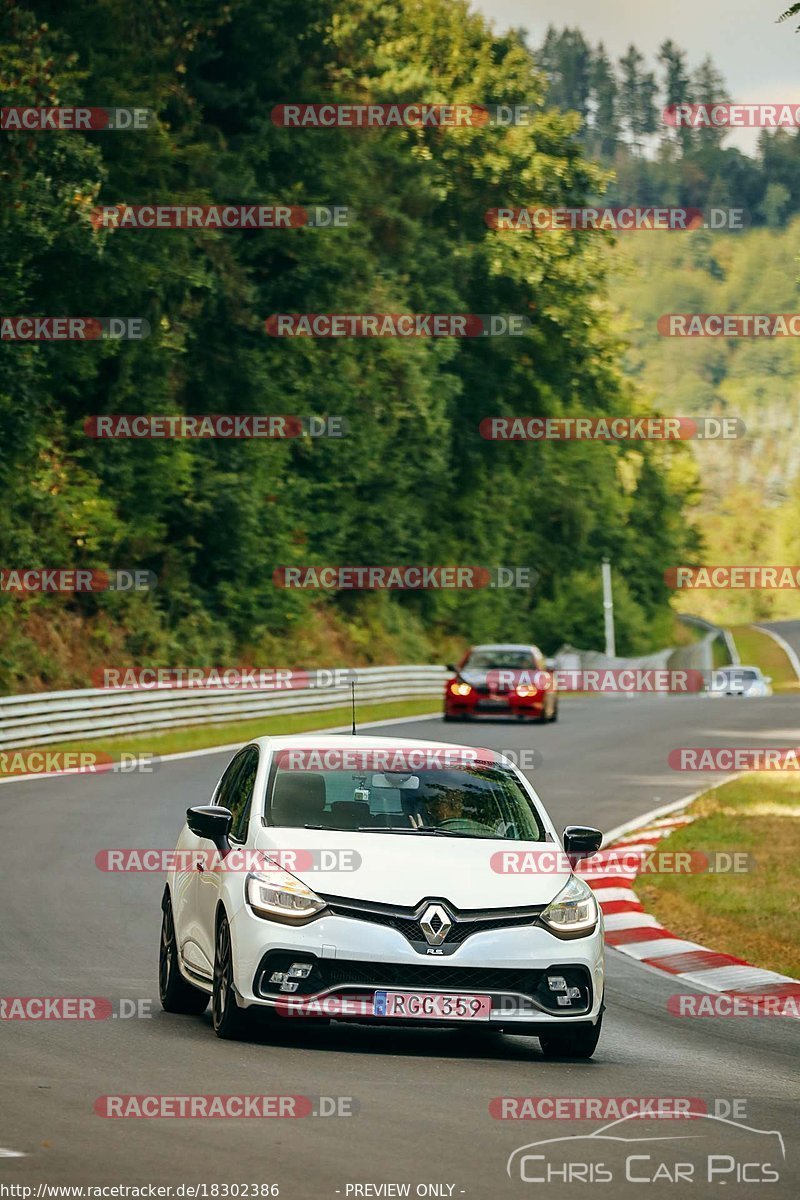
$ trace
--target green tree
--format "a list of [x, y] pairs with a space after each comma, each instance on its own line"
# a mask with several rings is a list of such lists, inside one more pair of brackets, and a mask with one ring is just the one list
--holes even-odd
[[[694, 102], [693, 90], [686, 63], [686, 53], [672, 39], [668, 39], [659, 47], [658, 60], [664, 70], [663, 93], [666, 107]], [[696, 132], [691, 127], [682, 126], [676, 130], [675, 139], [684, 155], [689, 151], [696, 140]], [[671, 139], [667, 132], [662, 140], [662, 144], [668, 144]]]
[[620, 83], [620, 110], [634, 154], [640, 151], [643, 138], [655, 132], [658, 127], [655, 100], [657, 93], [656, 83], [652, 73], [644, 71], [644, 57], [632, 44], [620, 61], [621, 74]]
[[[506, 234], [488, 228], [483, 215], [496, 206], [580, 204], [603, 191], [605, 172], [586, 158], [578, 132], [589, 105], [585, 43], [576, 30], [556, 42], [568, 113], [546, 102], [545, 80], [519, 34], [498, 35], [461, 0], [195, 0], [92, 1], [80, 6], [2, 1], [11, 33], [0, 52], [13, 103], [79, 103], [85, 96], [154, 110], [154, 128], [135, 134], [17, 136], [2, 131], [4, 204], [0, 209], [3, 312], [145, 316], [153, 332], [144, 342], [35, 345], [1, 343], [0, 428], [7, 509], [0, 517], [2, 562], [144, 566], [160, 579], [152, 595], [49, 598], [0, 605], [0, 686], [82, 683], [97, 661], [275, 661], [288, 664], [428, 652], [453, 637], [528, 636], [543, 605], [562, 605], [605, 546], [631, 565], [630, 599], [639, 642], [661, 634], [666, 598], [650, 582], [687, 544], [681, 513], [691, 490], [664, 458], [618, 445], [496, 444], [476, 432], [486, 415], [624, 414], [637, 402], [622, 371], [622, 351], [607, 304], [604, 249], [597, 239]], [[297, 594], [273, 586], [273, 570], [292, 563], [467, 563], [535, 566], [537, 589], [381, 596]], [[95, 230], [88, 216], [94, 203], [245, 201], [349, 205], [356, 218], [344, 228], [234, 232]], [[86, 415], [109, 413], [241, 413], [341, 414], [350, 428], [342, 441], [92, 441], [82, 431]], [[271, 122], [273, 105], [310, 98], [337, 101], [534, 101], [532, 123], [514, 128], [287, 129]], [[273, 312], [518, 312], [531, 322], [523, 337], [441, 340], [268, 338], [262, 323]], [[641, 453], [661, 482], [662, 530], [636, 524], [637, 488], [656, 494]], [[652, 121], [637, 109], [641, 137]]]
[[591, 148], [598, 155], [605, 158], [613, 158], [616, 153], [619, 139], [618, 86], [613, 64], [608, 55], [604, 46], [601, 42], [595, 50], [592, 58], [591, 81], [594, 105]]

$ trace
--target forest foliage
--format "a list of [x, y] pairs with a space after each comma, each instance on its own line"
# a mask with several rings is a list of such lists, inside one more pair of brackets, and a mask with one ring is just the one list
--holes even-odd
[[[617, 585], [619, 649], [631, 653], [664, 643], [671, 621], [663, 570], [697, 552], [686, 508], [697, 501], [697, 474], [687, 448], [656, 444], [497, 444], [481, 439], [477, 426], [485, 415], [632, 414], [647, 406], [626, 377], [618, 320], [609, 303], [605, 238], [508, 236], [487, 227], [483, 213], [494, 205], [576, 204], [601, 191], [606, 175], [580, 134], [580, 118], [549, 105], [546, 79], [520, 34], [498, 34], [459, 0], [94, 0], [77, 5], [1, 0], [0, 68], [6, 105], [145, 105], [158, 115], [152, 128], [134, 132], [0, 132], [0, 313], [144, 317], [153, 331], [146, 340], [51, 343], [0, 342], [0, 560], [4, 566], [134, 567], [155, 572], [159, 584], [151, 593], [21, 597], [0, 592], [0, 690], [86, 684], [95, 663], [256, 663], [272, 665], [432, 659], [463, 639], [535, 638], [551, 651], [564, 641], [601, 646], [600, 560], [612, 557]], [[273, 570], [293, 563], [526, 565], [538, 572], [535, 589], [376, 594], [291, 592], [273, 586]], [[536, 102], [535, 118], [526, 127], [300, 130], [277, 127], [269, 116], [276, 103], [324, 100]], [[278, 340], [265, 335], [264, 320], [273, 312], [518, 312], [531, 320], [523, 338]], [[351, 432], [342, 439], [94, 441], [83, 432], [86, 416], [111, 413], [310, 413], [343, 415]], [[354, 218], [344, 229], [209, 231], [99, 229], [90, 217], [98, 203], [346, 203]]]

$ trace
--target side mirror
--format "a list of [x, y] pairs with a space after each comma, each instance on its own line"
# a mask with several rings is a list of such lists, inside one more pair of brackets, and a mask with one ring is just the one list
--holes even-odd
[[228, 839], [232, 821], [232, 812], [227, 808], [211, 805], [188, 808], [186, 818], [189, 829], [197, 836], [211, 841], [218, 850], [224, 855], [230, 850], [230, 843]]
[[602, 832], [592, 827], [568, 826], [563, 830], [563, 842], [565, 853], [572, 859], [577, 860], [590, 857], [599, 850], [603, 839]]

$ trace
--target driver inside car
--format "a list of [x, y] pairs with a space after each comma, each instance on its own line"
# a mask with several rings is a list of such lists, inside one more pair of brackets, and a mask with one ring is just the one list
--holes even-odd
[[464, 797], [462, 792], [455, 790], [445, 792], [441, 795], [432, 797], [426, 799], [426, 807], [428, 815], [428, 825], [437, 826], [449, 821], [468, 819], [468, 815], [465, 811]]

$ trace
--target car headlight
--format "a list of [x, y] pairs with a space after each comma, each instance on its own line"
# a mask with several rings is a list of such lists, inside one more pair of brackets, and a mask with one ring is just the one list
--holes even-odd
[[455, 682], [450, 685], [450, 690], [452, 694], [464, 697], [469, 695], [472, 691], [471, 685], [465, 683]]
[[594, 930], [598, 921], [598, 906], [593, 891], [583, 880], [573, 875], [563, 889], [548, 906], [541, 915], [541, 921], [557, 936], [567, 938], [585, 936]]
[[523, 684], [516, 687], [516, 694], [518, 697], [525, 698], [531, 697], [536, 695], [538, 690], [535, 686], [527, 684]]
[[245, 889], [246, 900], [252, 911], [259, 917], [290, 923], [298, 923], [315, 916], [326, 907], [326, 903], [302, 882], [287, 872], [280, 869], [270, 871], [250, 873], [247, 877]]

